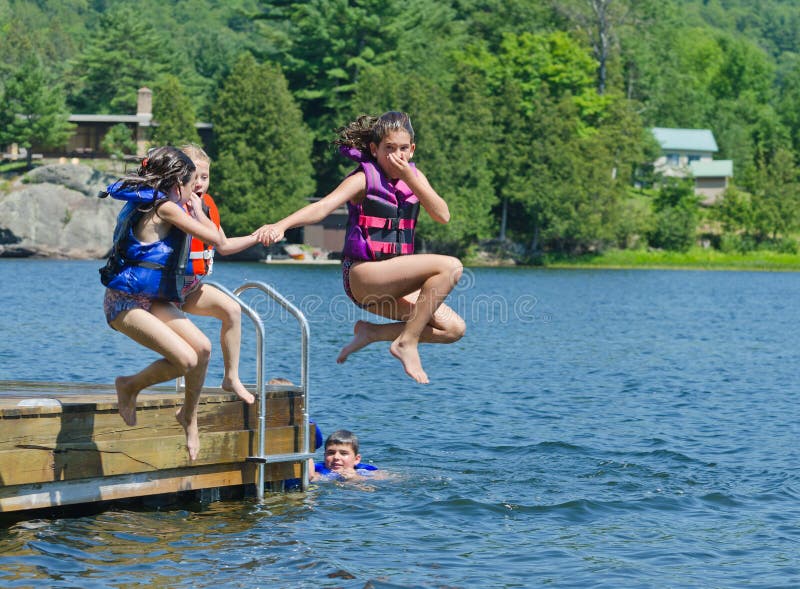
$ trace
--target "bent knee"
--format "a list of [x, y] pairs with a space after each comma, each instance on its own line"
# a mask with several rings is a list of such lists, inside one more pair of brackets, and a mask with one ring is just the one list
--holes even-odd
[[203, 336], [194, 343], [193, 347], [197, 357], [197, 364], [207, 364], [210, 359], [212, 349], [212, 345], [210, 341], [207, 337]]
[[445, 269], [452, 280], [452, 284], [456, 284], [460, 279], [462, 275], [463, 271], [463, 264], [458, 258], [450, 256], [445, 256], [446, 260], [445, 265]]
[[239, 324], [241, 321], [241, 317], [242, 313], [240, 305], [235, 301], [231, 299], [227, 299], [223, 305], [220, 305], [220, 320], [232, 324]]
[[199, 363], [199, 358], [197, 353], [192, 348], [186, 348], [172, 358], [171, 363], [175, 365], [180, 370], [181, 374], [186, 374], [196, 368]]
[[455, 342], [460, 340], [466, 333], [466, 323], [461, 317], [457, 317], [448, 328], [448, 334], [451, 338], [451, 342]]

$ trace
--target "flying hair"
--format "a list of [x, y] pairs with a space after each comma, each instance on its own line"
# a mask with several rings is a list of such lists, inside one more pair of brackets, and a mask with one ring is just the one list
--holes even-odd
[[411, 142], [414, 142], [415, 134], [408, 115], [398, 111], [389, 111], [378, 117], [370, 115], [360, 115], [356, 120], [337, 130], [338, 137], [332, 142], [336, 145], [355, 148], [366, 154], [370, 154], [369, 143], [379, 144], [389, 133], [400, 130], [404, 130], [409, 134]]

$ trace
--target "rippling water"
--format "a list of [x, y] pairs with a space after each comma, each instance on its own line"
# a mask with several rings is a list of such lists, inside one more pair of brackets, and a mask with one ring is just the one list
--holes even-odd
[[[70, 519], [25, 521], [0, 529], [0, 587], [350, 587], [800, 587], [800, 461], [797, 400], [800, 345], [799, 275], [748, 272], [469, 270], [449, 301], [468, 319], [468, 336], [451, 346], [425, 346], [422, 354], [432, 385], [414, 386], [383, 345], [365, 349], [340, 366], [333, 361], [361, 313], [342, 297], [338, 266], [298, 267], [219, 263], [214, 278], [232, 288], [249, 279], [270, 282], [307, 312], [311, 325], [311, 412], [325, 433], [344, 426], [360, 434], [363, 458], [391, 472], [394, 477], [365, 486], [319, 484], [305, 494], [269, 494], [265, 502], [224, 502], [171, 509], [120, 509]], [[0, 260], [0, 379], [108, 381], [149, 361], [148, 354], [104, 325], [96, 262]], [[256, 295], [250, 302], [267, 317], [267, 375], [298, 379], [299, 335], [293, 322]], [[244, 373], [252, 374], [253, 334], [248, 326], [243, 347]], [[208, 383], [218, 383], [222, 367], [216, 352]], [[215, 334], [214, 322], [200, 321], [209, 334]]]

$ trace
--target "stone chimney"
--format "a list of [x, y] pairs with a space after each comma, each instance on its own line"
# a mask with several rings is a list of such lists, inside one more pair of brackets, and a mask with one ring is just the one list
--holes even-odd
[[141, 87], [137, 93], [137, 122], [135, 135], [137, 147], [137, 156], [143, 157], [147, 151], [150, 133], [149, 129], [151, 125], [152, 117], [152, 91], [146, 87]]
[[137, 116], [144, 117], [152, 117], [152, 91], [146, 87], [141, 87], [137, 93]]

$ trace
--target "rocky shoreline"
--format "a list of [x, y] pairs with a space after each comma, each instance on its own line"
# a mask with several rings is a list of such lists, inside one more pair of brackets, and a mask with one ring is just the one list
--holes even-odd
[[[0, 257], [78, 259], [101, 259], [107, 257], [112, 241], [117, 215], [123, 203], [110, 198], [98, 198], [97, 194], [109, 184], [118, 179], [118, 175], [105, 173], [80, 163], [54, 163], [43, 165], [6, 183], [0, 194]], [[304, 260], [293, 259], [276, 246], [269, 249], [259, 245], [228, 258], [237, 260], [294, 263], [331, 263], [306, 256]], [[487, 266], [516, 265], [513, 254], [509, 249], [509, 244], [488, 242], [477, 254], [474, 264]]]
[[41, 166], [12, 181], [0, 195], [0, 257], [43, 257], [73, 259], [103, 259], [109, 251], [117, 215], [122, 205], [118, 200], [97, 198], [97, 193], [118, 178], [81, 164], [58, 163]]

